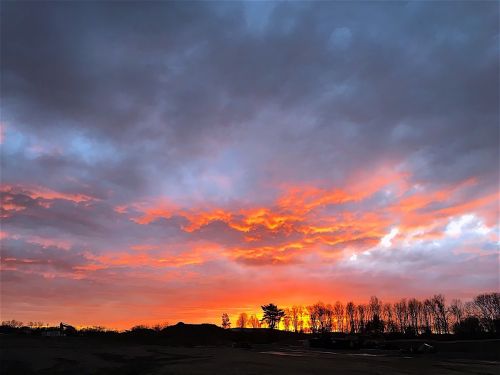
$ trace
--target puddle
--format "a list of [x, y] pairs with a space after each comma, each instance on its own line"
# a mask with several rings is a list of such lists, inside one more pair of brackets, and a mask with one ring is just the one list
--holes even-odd
[[311, 351], [315, 353], [328, 354], [332, 354], [336, 355], [339, 354], [339, 353], [327, 351]]
[[306, 355], [303, 353], [295, 353], [279, 351], [267, 351], [265, 352], [261, 352], [259, 353], [265, 354], [269, 354], [281, 356], [290, 356], [301, 357]]
[[259, 353], [265, 354], [269, 354], [281, 356], [306, 357], [304, 356], [315, 356], [323, 354], [338, 355], [342, 354], [344, 355], [351, 356], [374, 357], [383, 357], [387, 355], [381, 354], [359, 353], [342, 353], [326, 351], [298, 351], [294, 350], [292, 351], [265, 351]]

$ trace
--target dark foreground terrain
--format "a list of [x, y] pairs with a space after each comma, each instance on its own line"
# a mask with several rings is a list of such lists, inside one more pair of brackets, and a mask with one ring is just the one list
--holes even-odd
[[33, 337], [9, 335], [1, 335], [1, 374], [8, 374], [242, 374], [325, 374], [329, 373], [346, 374], [498, 374], [499, 364], [498, 352], [500, 340], [479, 341], [441, 344], [441, 349], [438, 353], [412, 354], [405, 351], [365, 349], [355, 350], [311, 349], [300, 341], [284, 344], [256, 344], [246, 349], [233, 347], [228, 345], [210, 346], [179, 347], [120, 340], [91, 337]]

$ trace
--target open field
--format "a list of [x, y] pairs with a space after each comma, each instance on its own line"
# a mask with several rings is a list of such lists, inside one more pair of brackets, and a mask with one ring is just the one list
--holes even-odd
[[327, 373], [354, 374], [497, 374], [499, 363], [498, 355], [499, 339], [482, 342], [461, 343], [459, 350], [464, 350], [468, 346], [483, 345], [484, 350], [476, 353], [466, 352], [439, 352], [434, 354], [414, 355], [402, 353], [397, 350], [372, 350], [344, 351], [312, 349], [304, 346], [299, 342], [287, 345], [273, 344], [254, 345], [251, 349], [241, 349], [228, 346], [178, 347], [159, 345], [151, 345], [129, 341], [83, 337], [29, 337], [1, 335], [1, 374], [242, 374], [322, 374]]

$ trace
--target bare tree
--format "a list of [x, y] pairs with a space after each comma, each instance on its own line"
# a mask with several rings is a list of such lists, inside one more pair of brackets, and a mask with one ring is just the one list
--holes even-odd
[[423, 319], [424, 331], [427, 333], [431, 333], [433, 324], [433, 310], [434, 310], [432, 301], [430, 299], [426, 299], [423, 303]]
[[38, 321], [31, 321], [28, 323], [28, 327], [33, 328], [40, 328], [46, 325], [44, 322]]
[[14, 319], [6, 321], [2, 321], [1, 325], [4, 326], [6, 326], [14, 328], [19, 328], [23, 326], [23, 322], [22, 321], [18, 321]]
[[400, 332], [405, 332], [407, 325], [407, 306], [406, 299], [402, 298], [399, 302], [395, 303], [394, 304], [394, 310], [396, 318], [397, 323], [399, 327]]
[[364, 332], [365, 328], [366, 320], [366, 311], [367, 309], [365, 305], [364, 304], [360, 304], [357, 306], [358, 324], [358, 331], [360, 332]]
[[319, 330], [320, 324], [319, 320], [319, 316], [317, 304], [313, 305], [307, 306], [307, 310], [309, 317], [309, 329], [310, 327], [312, 333], [317, 333]]
[[368, 308], [368, 320], [373, 320], [376, 314], [379, 318], [381, 315], [382, 304], [381, 302], [376, 296], [372, 296], [369, 303]]
[[334, 317], [336, 324], [336, 331], [339, 332], [343, 332], [344, 330], [344, 308], [343, 304], [339, 301], [336, 301], [333, 309], [334, 311]]
[[495, 321], [498, 321], [500, 318], [500, 293], [493, 292], [495, 293], [487, 293], [481, 294], [475, 297], [473, 302], [477, 310], [479, 316], [478, 316], [485, 329], [490, 332], [495, 332]]
[[[161, 331], [169, 326], [169, 322], [161, 322], [163, 323], [158, 323], [152, 326], [152, 329], [156, 331], [157, 332], [161, 332]], [[102, 328], [104, 327], [99, 327]], [[94, 328], [96, 328], [95, 326]]]
[[334, 316], [334, 309], [332, 305], [331, 304], [327, 304], [324, 308], [323, 315], [323, 332], [330, 332], [333, 330]]
[[464, 307], [464, 305], [460, 299], [453, 299], [449, 307], [449, 311], [452, 319], [453, 321], [451, 322], [453, 325], [458, 324], [462, 321], [465, 316]]
[[248, 325], [253, 328], [260, 328], [261, 326], [259, 319], [254, 315], [251, 315], [248, 322]]
[[474, 301], [466, 301], [464, 305], [464, 313], [466, 317], [478, 317], [480, 314], [478, 309]]
[[313, 305], [308, 306], [308, 310], [310, 319], [310, 327], [313, 333], [323, 332], [331, 332], [333, 324], [333, 319], [334, 313], [333, 308], [330, 304], [326, 305], [321, 302], [319, 302]]
[[417, 334], [419, 333], [419, 326], [418, 326], [421, 307], [421, 302], [419, 301], [415, 298], [412, 298], [408, 300], [408, 302], [407, 306], [409, 321], [409, 325], [411, 328], [412, 333], [416, 335]]
[[230, 320], [228, 315], [227, 313], [223, 313], [222, 316], [222, 328], [227, 329], [229, 329], [231, 326]]
[[386, 331], [390, 332], [394, 332], [398, 330], [394, 322], [394, 317], [392, 305], [389, 303], [384, 303], [382, 309], [382, 315], [384, 322], [385, 320], [386, 327]]
[[237, 320], [236, 324], [238, 328], [246, 328], [246, 327], [248, 323], [248, 315], [244, 312], [240, 314]]
[[302, 322], [303, 316], [303, 307], [294, 305], [291, 309], [291, 321], [293, 328], [295, 332], [298, 332]]
[[347, 303], [346, 308], [346, 313], [347, 319], [349, 326], [349, 331], [352, 333], [356, 332], [356, 320], [355, 322], [356, 316], [356, 308], [355, 304], [351, 301]]
[[449, 333], [447, 311], [445, 304], [445, 299], [443, 295], [439, 294], [433, 296], [432, 300], [433, 304], [433, 310], [435, 325], [435, 327], [438, 333], [445, 333], [445, 334]]
[[285, 331], [289, 331], [291, 326], [291, 309], [289, 308], [287, 308], [283, 311], [285, 311], [285, 315], [283, 317], [284, 329]]

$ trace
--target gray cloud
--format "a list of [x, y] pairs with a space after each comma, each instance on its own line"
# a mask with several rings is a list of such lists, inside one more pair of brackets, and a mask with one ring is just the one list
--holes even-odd
[[[145, 189], [152, 173], [161, 173], [167, 185], [186, 178], [179, 169], [194, 168], [201, 162], [204, 169], [221, 149], [236, 147], [242, 151], [237, 155], [254, 184], [279, 172], [277, 179], [342, 178], [353, 168], [401, 158], [414, 166], [418, 179], [456, 181], [471, 174], [494, 175], [498, 134], [497, 46], [498, 30], [493, 3], [467, 4], [313, 4], [278, 4], [267, 11], [270, 19], [262, 32], [256, 34], [245, 24], [245, 8], [239, 5], [193, 3], [189, 5], [171, 4], [37, 4], [4, 4], [2, 56], [3, 96], [5, 101], [4, 120], [39, 137], [64, 143], [76, 130], [91, 141], [108, 142], [114, 152], [127, 154], [117, 161], [124, 181], [116, 177], [115, 184], [134, 184], [133, 189]], [[257, 156], [251, 152], [256, 147], [264, 152]], [[103, 171], [106, 180], [113, 180], [113, 175]], [[130, 165], [132, 176], [124, 170]]]

